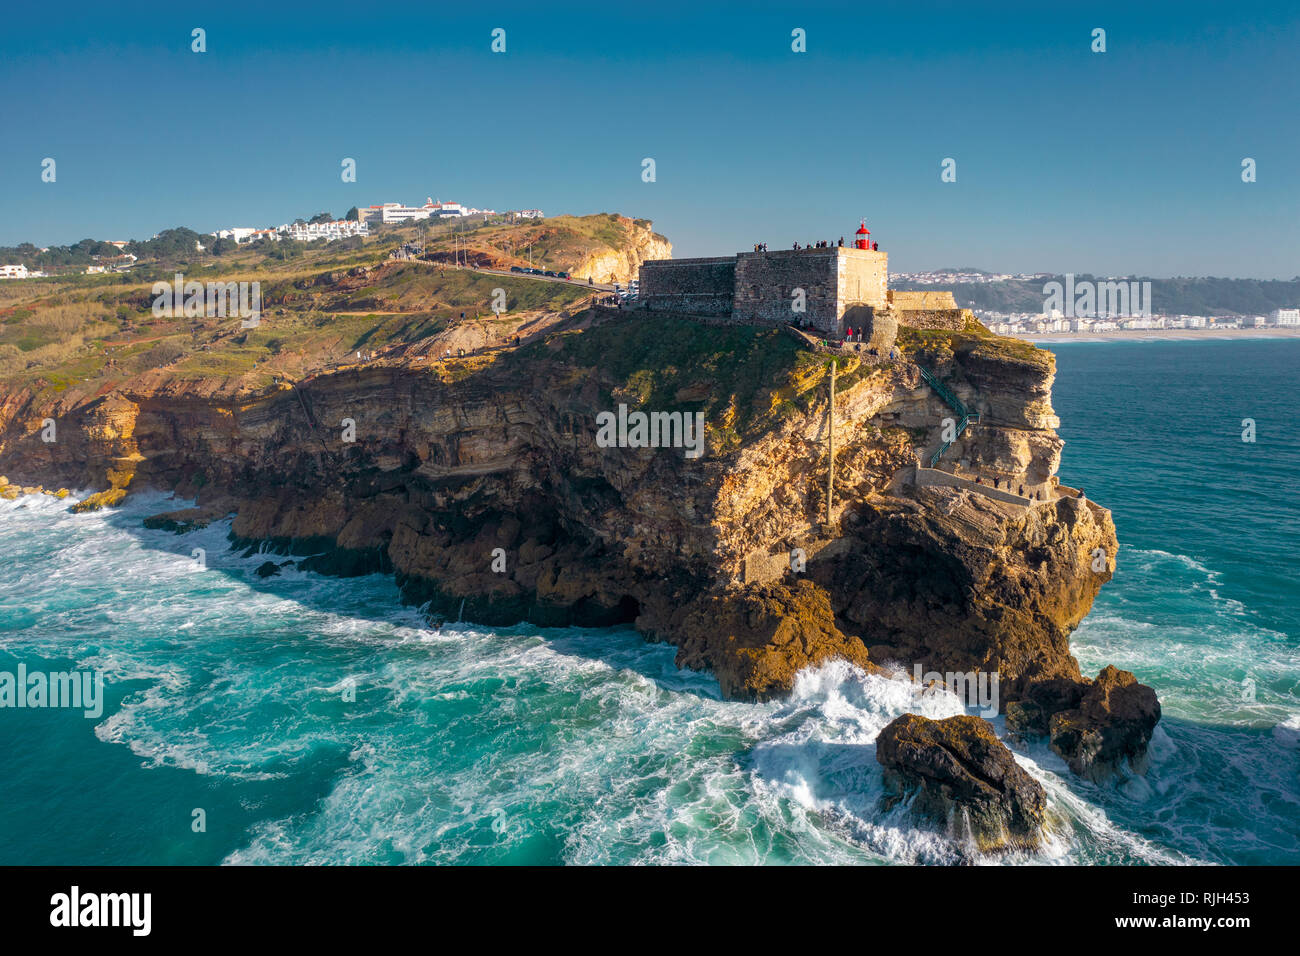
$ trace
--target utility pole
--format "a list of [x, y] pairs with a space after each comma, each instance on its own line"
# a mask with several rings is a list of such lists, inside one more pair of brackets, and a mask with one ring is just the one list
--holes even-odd
[[830, 398], [828, 410], [828, 439], [829, 457], [828, 468], [826, 525], [830, 526], [832, 519], [834, 458], [835, 454], [834, 431], [835, 418], [834, 413], [836, 370], [836, 361], [832, 358], [830, 369]]

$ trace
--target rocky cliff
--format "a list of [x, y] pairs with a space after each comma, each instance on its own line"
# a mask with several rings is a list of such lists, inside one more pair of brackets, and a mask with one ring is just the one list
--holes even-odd
[[649, 227], [632, 224], [627, 239], [617, 247], [593, 251], [584, 254], [570, 272], [576, 278], [585, 279], [589, 278], [598, 283], [626, 283], [638, 276], [642, 262], [647, 260], [672, 258], [672, 245], [666, 238], [652, 231]]
[[[1067, 640], [1114, 569], [1115, 529], [1107, 509], [1054, 488], [1061, 443], [1050, 404], [1051, 354], [987, 335], [938, 335], [903, 343], [899, 360], [872, 366], [843, 358], [835, 408], [836, 492], [826, 521], [826, 366], [779, 329], [711, 328], [680, 319], [596, 311], [527, 345], [456, 361], [400, 360], [339, 369], [261, 388], [241, 379], [182, 380], [157, 370], [107, 391], [15, 389], [0, 396], [0, 469], [26, 483], [99, 489], [107, 505], [143, 485], [198, 498], [198, 511], [156, 521], [187, 523], [233, 512], [236, 545], [269, 544], [312, 569], [335, 573], [393, 572], [407, 601], [483, 623], [626, 624], [679, 647], [679, 665], [713, 669], [727, 695], [761, 699], [787, 691], [799, 668], [838, 656], [869, 668], [891, 662], [937, 671], [992, 671], [1000, 674], [1004, 706], [1046, 680], [1086, 687]], [[1051, 492], [1032, 507], [996, 500], [968, 487], [920, 487], [911, 479], [920, 456], [937, 446], [948, 407], [920, 378], [923, 363], [982, 417], [948, 453], [971, 473], [1010, 475]], [[596, 416], [619, 407], [701, 413], [706, 424], [707, 452], [695, 459], [678, 447], [600, 447]], [[43, 442], [39, 429], [46, 418], [57, 421], [58, 441]], [[1045, 727], [1055, 713], [1050, 706], [1035, 715]]]

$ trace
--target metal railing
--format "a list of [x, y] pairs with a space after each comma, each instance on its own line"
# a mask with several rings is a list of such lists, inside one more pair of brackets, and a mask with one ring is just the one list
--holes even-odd
[[980, 418], [979, 414], [970, 412], [957, 396], [924, 367], [918, 364], [918, 368], [924, 381], [960, 416], [954, 436], [953, 441], [945, 441], [931, 457], [930, 462], [930, 468], [936, 467], [942, 456], [963, 433], [970, 424], [979, 422]]

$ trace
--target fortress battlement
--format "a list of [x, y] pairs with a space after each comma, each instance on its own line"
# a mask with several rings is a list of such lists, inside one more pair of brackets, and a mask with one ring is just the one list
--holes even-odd
[[888, 288], [888, 255], [863, 238], [857, 245], [742, 252], [732, 256], [644, 261], [640, 268], [638, 302], [643, 309], [725, 318], [744, 324], [800, 324], [837, 339], [851, 328], [870, 337], [881, 320], [891, 327], [910, 325], [913, 314], [918, 326], [961, 328], [962, 317], [950, 292], [891, 292]]

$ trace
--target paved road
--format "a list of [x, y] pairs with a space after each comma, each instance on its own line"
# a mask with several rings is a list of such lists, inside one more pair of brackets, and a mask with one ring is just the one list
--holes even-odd
[[[415, 259], [403, 257], [393, 257], [406, 261], [413, 261], [442, 268], [450, 268], [488, 274], [495, 274], [513, 278], [536, 280], [574, 285], [586, 289], [611, 293], [615, 291], [614, 284], [589, 284], [586, 280], [576, 279], [567, 279], [523, 273], [512, 272], [508, 269], [496, 269], [484, 267], [475, 268], [468, 266], [437, 262], [425, 259]], [[626, 285], [619, 283], [625, 289]]]

